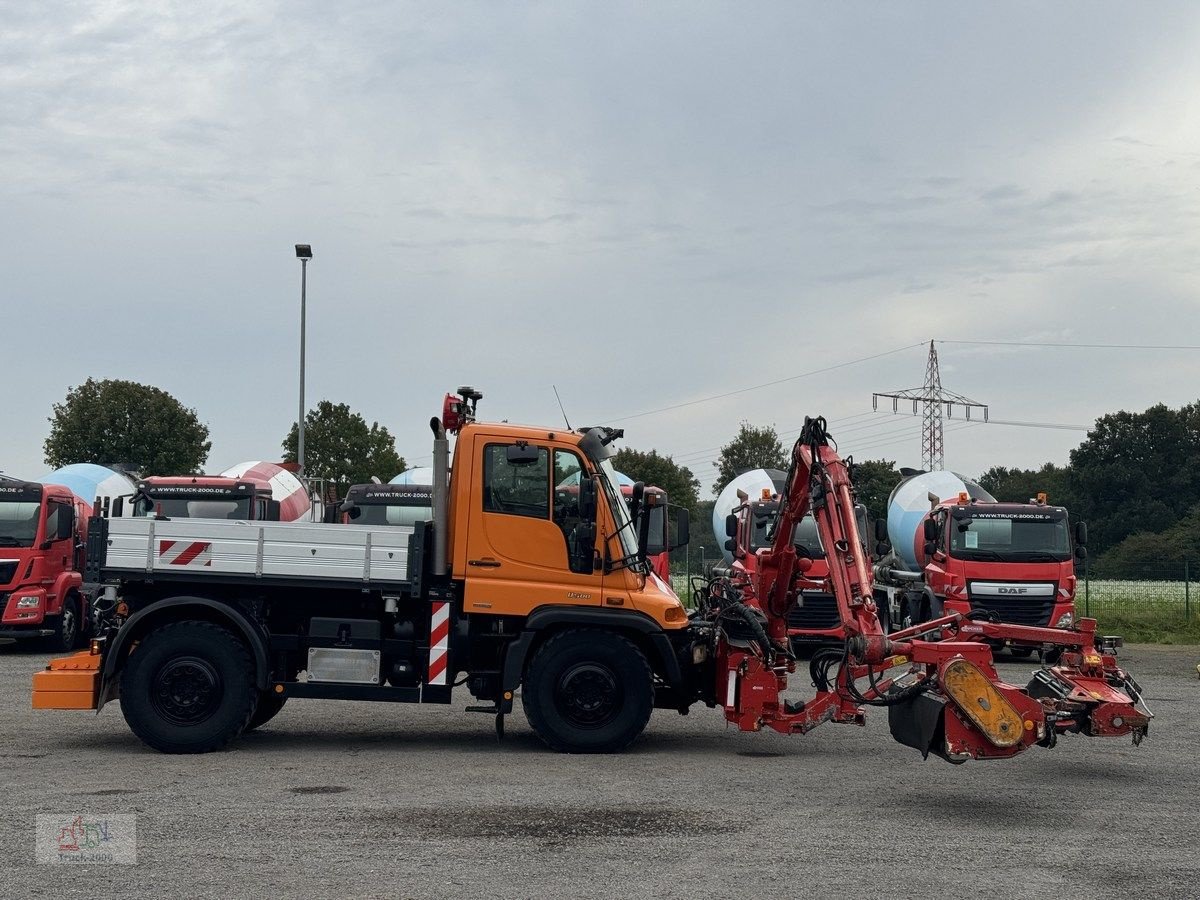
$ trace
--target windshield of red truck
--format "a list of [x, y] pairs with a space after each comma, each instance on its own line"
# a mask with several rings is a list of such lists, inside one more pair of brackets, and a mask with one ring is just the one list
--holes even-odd
[[956, 558], [977, 561], [1051, 562], [1071, 559], [1070, 539], [1067, 518], [1062, 512], [982, 513], [976, 510], [967, 510], [960, 514], [957, 510], [950, 520], [950, 554]]
[[[810, 515], [806, 515], [793, 529], [793, 544], [801, 551], [801, 555], [814, 559], [822, 559], [825, 555], [820, 540], [815, 519]], [[754, 527], [751, 542], [751, 551], [769, 547], [772, 541], [777, 505], [773, 504], [769, 508], [769, 514], [754, 512]]]
[[37, 532], [40, 509], [40, 502], [0, 501], [0, 546], [17, 547], [32, 547]]
[[159, 499], [142, 495], [135, 504], [135, 515], [140, 516], [160, 515], [169, 518], [199, 518], [241, 520], [249, 520], [251, 498], [247, 497], [222, 499], [217, 499], [207, 496], [201, 498], [171, 497]]

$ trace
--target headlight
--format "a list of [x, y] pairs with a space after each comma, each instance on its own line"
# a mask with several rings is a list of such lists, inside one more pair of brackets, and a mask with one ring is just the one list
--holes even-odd
[[37, 609], [40, 605], [40, 597], [34, 595], [30, 596], [17, 597], [16, 606], [17, 609]]
[[1074, 616], [1072, 612], [1068, 612], [1060, 616], [1054, 626], [1058, 628], [1069, 628], [1073, 626], [1074, 622]]

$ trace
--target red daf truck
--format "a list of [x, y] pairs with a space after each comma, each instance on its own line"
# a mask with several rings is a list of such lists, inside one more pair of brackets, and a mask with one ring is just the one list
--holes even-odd
[[[1086, 554], [1086, 524], [1077, 521], [1072, 529], [1067, 509], [1048, 504], [1044, 495], [1025, 503], [998, 502], [974, 483], [947, 472], [916, 474], [897, 486], [889, 502], [888, 530], [892, 540], [892, 552], [875, 566], [875, 598], [895, 627], [903, 627], [951, 613], [990, 618], [1001, 622], [1040, 627], [1071, 628], [1075, 621], [1074, 601], [1077, 583], [1073, 562]], [[1013, 654], [1026, 657], [1034, 651], [1029, 646], [1014, 646]]]

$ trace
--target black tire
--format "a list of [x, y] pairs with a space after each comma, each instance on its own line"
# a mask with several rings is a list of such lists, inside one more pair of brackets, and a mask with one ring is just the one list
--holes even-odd
[[42, 642], [42, 648], [52, 653], [69, 652], [77, 648], [82, 632], [80, 616], [80, 607], [78, 597], [73, 594], [64, 600], [61, 613], [53, 619], [53, 634], [44, 638]]
[[539, 649], [526, 669], [522, 687], [522, 704], [530, 724], [546, 744], [556, 751], [574, 753], [615, 753], [628, 747], [644, 730], [653, 709], [653, 673], [644, 655], [633, 643], [617, 634], [598, 630], [577, 629], [560, 632], [547, 640]]
[[877, 609], [877, 615], [882, 632], [886, 635], [891, 631], [889, 604], [887, 593], [878, 592], [874, 594], [874, 599]]
[[134, 733], [149, 746], [164, 753], [202, 753], [221, 749], [246, 728], [258, 705], [258, 691], [255, 685], [253, 661], [247, 647], [230, 632], [215, 624], [199, 621], [186, 621], [167, 625], [145, 636], [128, 658], [120, 680], [120, 703], [124, 717]]
[[252, 731], [267, 723], [279, 713], [287, 701], [287, 696], [271, 691], [259, 691], [257, 705], [254, 713], [242, 733]]

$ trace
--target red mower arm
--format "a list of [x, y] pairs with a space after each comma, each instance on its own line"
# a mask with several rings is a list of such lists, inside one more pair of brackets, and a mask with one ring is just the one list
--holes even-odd
[[[1110, 736], [1131, 735], [1137, 744], [1146, 733], [1150, 716], [1135, 681], [1117, 666], [1112, 646], [1096, 647], [1094, 620], [1081, 619], [1072, 630], [1024, 627], [956, 614], [887, 636], [883, 634], [873, 601], [870, 566], [855, 519], [850, 467], [837, 453], [822, 418], [808, 419], [792, 453], [791, 464], [775, 523], [772, 546], [758, 552], [758, 564], [750, 585], [715, 582], [710, 594], [718, 672], [718, 698], [723, 690], [726, 718], [746, 731], [768, 727], [784, 733], [804, 732], [826, 720], [863, 724], [865, 706], [887, 707], [892, 734], [899, 742], [953, 761], [1014, 756], [1035, 743], [1051, 747], [1061, 732]], [[829, 565], [828, 583], [848, 638], [844, 647], [826, 647], [815, 652], [809, 668], [817, 694], [805, 703], [784, 701], [781, 696], [797, 666], [787, 639], [787, 612], [796, 603], [811, 561], [799, 557], [791, 539], [794, 527], [811, 509]], [[1005, 640], [1042, 649], [1059, 663], [1039, 669], [1024, 689], [1004, 682], [994, 667], [989, 641]]]

